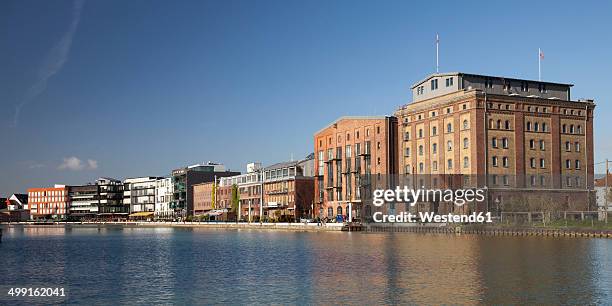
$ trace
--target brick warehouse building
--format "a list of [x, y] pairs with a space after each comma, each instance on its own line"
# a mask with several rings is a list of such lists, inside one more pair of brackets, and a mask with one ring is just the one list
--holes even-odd
[[[488, 211], [542, 209], [533, 203], [544, 202], [552, 209], [563, 210], [587, 210], [593, 208], [591, 204], [594, 171], [593, 146], [593, 100], [571, 100], [570, 90], [573, 85], [460, 73], [441, 73], [432, 75], [412, 86], [413, 102], [400, 107], [394, 114], [398, 118], [399, 150], [399, 170], [402, 175], [410, 175], [419, 180], [419, 185], [444, 187], [450, 181], [457, 185], [489, 188], [487, 200], [475, 209]], [[454, 210], [453, 205], [448, 206], [440, 205], [441, 212]]]
[[375, 116], [371, 117], [343, 117], [314, 134], [315, 164], [315, 216], [323, 218], [334, 218], [339, 215], [346, 216], [350, 214], [353, 218], [361, 214], [361, 179], [372, 175], [397, 173], [397, 118], [388, 116]]

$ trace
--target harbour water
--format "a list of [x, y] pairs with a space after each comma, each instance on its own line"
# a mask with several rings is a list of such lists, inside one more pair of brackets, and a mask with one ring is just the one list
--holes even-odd
[[[117, 227], [87, 228], [53, 228], [17, 226], [4, 228], [3, 240], [0, 244], [0, 304], [16, 303], [119, 304], [145, 305], [158, 304], [319, 304], [575, 304], [579, 305], [612, 304], [612, 239], [597, 239], [536, 237], [492, 237], [472, 235], [456, 235], [388, 233], [306, 232], [245, 230], [221, 230], [194, 228], [129, 228]], [[25, 298], [8, 296], [7, 291], [14, 287], [65, 287], [66, 297]]]

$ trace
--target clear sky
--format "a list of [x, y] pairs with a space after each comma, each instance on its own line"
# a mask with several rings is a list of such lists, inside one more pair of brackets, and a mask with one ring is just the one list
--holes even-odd
[[304, 157], [313, 150], [313, 133], [342, 115], [390, 115], [398, 106], [411, 100], [410, 85], [435, 71], [435, 34], [440, 34], [440, 71], [457, 71], [537, 79], [537, 51], [540, 47], [546, 55], [542, 63], [543, 80], [574, 83], [572, 98], [594, 98], [597, 103], [595, 125], [596, 162], [612, 156], [609, 134], [612, 96], [612, 6], [610, 2], [484, 1], [479, 2], [431, 1], [171, 1], [0, 1], [0, 8], [0, 109], [4, 119], [0, 124], [0, 138], [3, 148], [0, 160], [0, 195], [24, 191], [29, 187], [90, 182], [103, 175], [118, 178], [169, 174], [172, 169], [207, 160], [225, 163], [230, 169], [243, 171], [248, 161], [260, 161], [266, 164]]

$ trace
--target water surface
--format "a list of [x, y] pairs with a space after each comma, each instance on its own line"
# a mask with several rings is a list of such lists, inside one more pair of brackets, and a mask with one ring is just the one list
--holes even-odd
[[[240, 304], [250, 303], [267, 304], [524, 304], [612, 304], [612, 239], [464, 236], [400, 233], [291, 232], [279, 231], [194, 229], [188, 228], [59, 228], [5, 227], [3, 240], [0, 246], [0, 289], [0, 302], [60, 302], [70, 304], [206, 304], [217, 303]], [[67, 295], [64, 299], [42, 298], [27, 300], [7, 297], [6, 290], [12, 287], [64, 287]]]

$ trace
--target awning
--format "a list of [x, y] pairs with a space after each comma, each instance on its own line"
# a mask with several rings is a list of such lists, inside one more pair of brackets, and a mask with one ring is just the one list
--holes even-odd
[[149, 217], [154, 215], [154, 212], [137, 212], [129, 215], [129, 217]]

